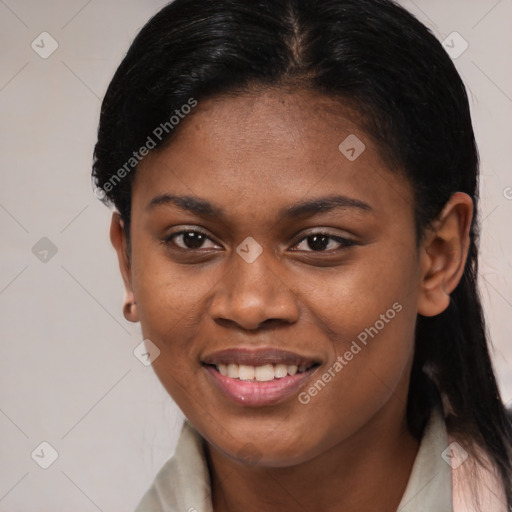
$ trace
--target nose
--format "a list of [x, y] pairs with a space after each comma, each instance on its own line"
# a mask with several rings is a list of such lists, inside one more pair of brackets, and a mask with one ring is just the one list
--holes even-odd
[[274, 327], [280, 324], [291, 324], [297, 321], [300, 311], [296, 293], [288, 282], [280, 264], [270, 250], [265, 250], [252, 262], [245, 261], [238, 253], [233, 253], [229, 271], [215, 288], [213, 297], [209, 306], [209, 313], [212, 319], [218, 323], [234, 325], [245, 330], [256, 330], [265, 327]]

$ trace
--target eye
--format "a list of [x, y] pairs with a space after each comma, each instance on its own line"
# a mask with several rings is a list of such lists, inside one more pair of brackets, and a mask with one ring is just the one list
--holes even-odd
[[[316, 233], [311, 233], [299, 240], [295, 247], [306, 252], [334, 252], [357, 244], [352, 240], [324, 232], [318, 232]], [[219, 247], [205, 232], [195, 229], [187, 229], [167, 235], [163, 241], [166, 245], [171, 243], [184, 250], [198, 250]], [[212, 247], [205, 247], [204, 245], [207, 241], [211, 241]], [[333, 243], [339, 245], [338, 249], [331, 247]], [[307, 246], [311, 249], [307, 251]]]
[[[172, 243], [181, 249], [186, 250], [195, 250], [204, 249], [203, 245], [208, 239], [212, 242], [214, 247], [218, 246], [210, 239], [206, 233], [195, 229], [188, 229], [173, 233], [165, 237], [164, 242], [167, 244]], [[176, 242], [180, 239], [181, 243]], [[206, 247], [207, 249], [212, 247]]]
[[[324, 232], [318, 232], [316, 233], [311, 233], [301, 239], [296, 247], [303, 245], [303, 248], [298, 250], [305, 250], [305, 252], [336, 252], [336, 247], [332, 250], [327, 250], [332, 241], [341, 246], [338, 250], [342, 250], [346, 248], [357, 244], [352, 240]], [[311, 251], [304, 249], [304, 245], [312, 249]]]

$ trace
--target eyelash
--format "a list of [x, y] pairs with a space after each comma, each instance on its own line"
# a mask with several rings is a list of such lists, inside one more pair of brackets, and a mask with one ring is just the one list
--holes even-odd
[[[303, 252], [318, 253], [331, 253], [340, 251], [356, 244], [353, 240], [334, 235], [323, 231], [309, 233], [297, 241], [294, 246], [298, 245], [309, 238], [315, 236], [323, 236], [335, 241], [341, 245], [340, 249], [315, 251], [312, 250]], [[163, 241], [166, 244], [174, 243], [173, 238], [190, 233], [198, 234], [215, 243], [204, 231], [193, 229], [189, 229], [173, 233], [167, 236]], [[179, 249], [189, 252], [203, 250], [199, 248], [195, 249], [185, 248], [178, 246]]]

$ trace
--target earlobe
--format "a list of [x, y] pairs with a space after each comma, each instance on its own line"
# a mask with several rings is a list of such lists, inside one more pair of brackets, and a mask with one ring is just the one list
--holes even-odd
[[114, 212], [112, 216], [110, 230], [110, 239], [113, 246], [117, 253], [120, 271], [123, 279], [125, 290], [125, 303], [123, 309], [123, 314], [128, 321], [135, 322], [139, 321], [136, 302], [132, 286], [131, 261], [124, 229], [124, 223], [119, 213]]
[[125, 318], [129, 321], [134, 322], [138, 322], [138, 319], [137, 306], [135, 301], [129, 300], [131, 299], [127, 296], [125, 300], [125, 303], [123, 307], [123, 313]]
[[424, 316], [435, 316], [446, 310], [450, 302], [450, 295], [458, 284], [463, 274], [468, 252], [470, 240], [470, 230], [473, 213], [473, 201], [466, 193], [458, 192], [453, 194], [426, 235], [420, 249], [421, 280], [418, 304], [418, 313]]

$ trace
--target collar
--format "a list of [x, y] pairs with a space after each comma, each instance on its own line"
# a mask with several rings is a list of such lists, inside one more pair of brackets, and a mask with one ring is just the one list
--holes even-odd
[[447, 462], [443, 459], [442, 454], [446, 452], [448, 445], [448, 437], [444, 419], [439, 408], [433, 408], [429, 420], [425, 428], [421, 442], [406, 489], [396, 512], [421, 512], [425, 511], [452, 512], [452, 499], [451, 468]]

